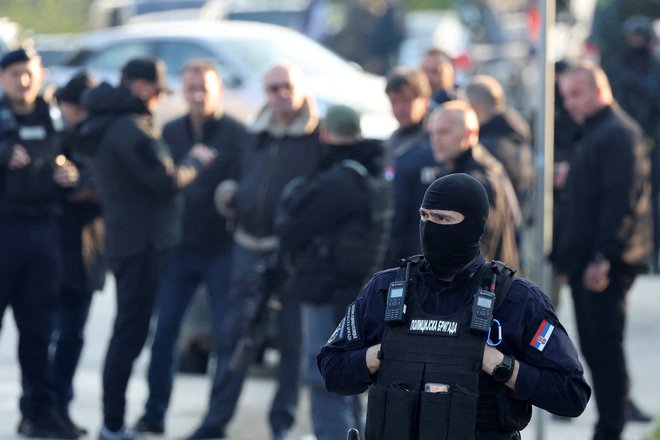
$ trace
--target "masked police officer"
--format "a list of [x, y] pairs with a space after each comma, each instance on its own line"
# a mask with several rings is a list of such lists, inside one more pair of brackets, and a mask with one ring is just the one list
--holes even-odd
[[71, 187], [78, 179], [77, 168], [60, 154], [48, 103], [38, 94], [43, 80], [40, 57], [33, 51], [20, 49], [5, 54], [0, 61], [0, 81], [5, 93], [0, 102], [0, 244], [0, 320], [6, 307], [11, 306], [19, 333], [18, 355], [21, 368], [23, 392], [20, 402], [22, 418], [18, 429], [19, 433], [29, 437], [52, 438], [77, 438], [78, 434], [56, 410], [53, 388], [48, 376], [48, 355], [54, 314], [56, 309], [61, 270], [61, 255], [58, 219], [62, 208], [62, 188]]
[[366, 439], [480, 439], [517, 439], [531, 417], [531, 404], [567, 417], [579, 417], [587, 404], [591, 391], [585, 380], [577, 352], [545, 294], [528, 280], [513, 277], [512, 271], [502, 264], [485, 262], [480, 252], [480, 240], [489, 212], [488, 196], [482, 185], [468, 174], [452, 174], [436, 180], [426, 191], [420, 210], [420, 234], [423, 256], [408, 258], [400, 268], [377, 273], [348, 308], [345, 316], [316, 359], [329, 391], [354, 395], [369, 388]]

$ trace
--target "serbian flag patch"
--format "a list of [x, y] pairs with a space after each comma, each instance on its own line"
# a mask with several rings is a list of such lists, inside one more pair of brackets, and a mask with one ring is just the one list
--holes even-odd
[[531, 346], [539, 351], [543, 351], [550, 337], [553, 332], [555, 327], [546, 320], [543, 320], [533, 338], [530, 343]]

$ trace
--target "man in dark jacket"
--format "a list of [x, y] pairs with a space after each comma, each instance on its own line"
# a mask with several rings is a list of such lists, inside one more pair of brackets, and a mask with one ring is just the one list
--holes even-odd
[[361, 286], [383, 263], [392, 211], [392, 197], [390, 185], [384, 178], [382, 171], [383, 150], [379, 142], [361, 139], [359, 114], [347, 106], [330, 107], [322, 124], [321, 138], [330, 148], [312, 174], [299, 182], [284, 195], [276, 222], [276, 229], [284, 256], [292, 271], [285, 286], [302, 300], [304, 349], [311, 400], [311, 412], [315, 435], [318, 440], [332, 440], [344, 437], [349, 429], [361, 425], [360, 399], [328, 393], [316, 366], [315, 359], [319, 347], [323, 345]]
[[486, 189], [489, 198], [491, 209], [482, 242], [482, 252], [487, 259], [499, 260], [513, 267], [519, 267], [519, 253], [516, 240], [515, 231], [520, 222], [520, 208], [512, 185], [501, 163], [490, 154], [479, 142], [478, 117], [467, 103], [460, 101], [450, 101], [435, 109], [428, 118], [428, 128], [431, 138], [431, 145], [436, 162], [444, 165], [446, 173], [466, 173], [477, 179]]
[[[252, 136], [243, 153], [242, 170], [238, 181], [226, 181], [220, 184], [216, 192], [216, 202], [222, 212], [234, 212], [236, 228], [234, 235], [233, 264], [229, 307], [234, 313], [227, 317], [226, 332], [217, 356], [217, 367], [224, 376], [218, 395], [219, 406], [210, 408], [202, 424], [190, 438], [197, 439], [223, 437], [235, 409], [246, 373], [246, 366], [231, 365], [231, 358], [237, 341], [248, 331], [246, 327], [251, 318], [239, 312], [245, 311], [249, 303], [265, 293], [251, 288], [256, 266], [268, 264], [279, 250], [279, 242], [274, 232], [273, 223], [276, 207], [283, 189], [292, 179], [309, 174], [314, 169], [323, 151], [318, 132], [319, 118], [315, 102], [306, 92], [303, 74], [300, 68], [288, 62], [273, 65], [264, 75], [263, 80], [268, 102], [259, 114], [251, 128]], [[285, 439], [294, 422], [298, 397], [300, 370], [300, 304], [297, 298], [283, 290], [280, 294], [282, 309], [278, 317], [278, 340], [281, 357], [278, 374], [278, 390], [274, 399], [269, 417], [273, 439]]]
[[[222, 180], [237, 177], [242, 142], [246, 134], [244, 126], [232, 117], [224, 113], [221, 101], [223, 90], [220, 74], [214, 64], [200, 60], [191, 62], [184, 67], [182, 75], [183, 95], [189, 107], [189, 113], [166, 124], [163, 131], [163, 139], [171, 149], [174, 161], [179, 164], [191, 149], [199, 143], [215, 150], [218, 156], [214, 162], [200, 174], [196, 180], [184, 189], [183, 233], [181, 241], [175, 249], [169, 253], [158, 296], [157, 325], [151, 352], [151, 359], [148, 373], [149, 397], [145, 405], [145, 413], [136, 425], [136, 430], [141, 432], [164, 433], [164, 423], [172, 388], [178, 338], [185, 311], [198, 287], [203, 283], [209, 296], [211, 308], [212, 334], [215, 343], [219, 343], [225, 336], [222, 330], [223, 318], [227, 310], [232, 238], [225, 218], [216, 211], [213, 201], [214, 190]], [[218, 387], [217, 376], [212, 389], [210, 406], [214, 406]]]
[[0, 321], [6, 308], [11, 306], [19, 333], [18, 356], [21, 369], [23, 393], [20, 399], [21, 421], [18, 428], [20, 434], [30, 437], [63, 438], [77, 438], [78, 434], [62, 417], [57, 409], [54, 390], [48, 372], [49, 346], [53, 328], [52, 323], [57, 307], [62, 270], [61, 249], [58, 219], [62, 211], [63, 188], [71, 188], [78, 180], [77, 169], [62, 155], [48, 104], [39, 94], [43, 73], [40, 57], [33, 51], [19, 49], [5, 54], [0, 60], [0, 83], [5, 92], [0, 101]]
[[425, 51], [420, 62], [420, 69], [426, 74], [431, 90], [431, 100], [429, 106], [431, 110], [445, 102], [456, 99], [455, 71], [450, 56], [438, 48], [433, 47]]
[[610, 81], [614, 98], [624, 111], [640, 125], [647, 138], [647, 142], [651, 151], [652, 207], [654, 231], [653, 239], [654, 249], [652, 264], [655, 272], [660, 272], [660, 61], [657, 60], [653, 49], [657, 43], [652, 18], [642, 15], [634, 15], [627, 18], [623, 24], [626, 46], [621, 56], [602, 56], [602, 65]]
[[165, 83], [165, 66], [161, 61], [148, 58], [135, 58], [122, 67], [121, 85], [116, 88], [104, 83], [91, 90], [83, 100], [91, 116], [80, 128], [82, 150], [91, 157], [93, 177], [103, 206], [106, 225], [106, 253], [109, 266], [115, 275], [117, 287], [117, 310], [112, 335], [106, 356], [103, 374], [103, 425], [99, 437], [103, 440], [120, 440], [134, 438], [134, 432], [124, 426], [125, 394], [134, 361], [140, 353], [147, 336], [165, 252], [176, 244], [180, 235], [179, 212], [175, 193], [193, 180], [200, 169], [214, 159], [214, 153], [203, 145], [197, 145], [188, 153], [179, 166], [175, 166], [168, 148], [162, 141], [153, 123], [152, 114], [161, 94], [170, 90]]
[[569, 69], [561, 75], [559, 82], [566, 109], [581, 127], [580, 136], [575, 148], [565, 189], [563, 205], [565, 210], [557, 249], [553, 256], [557, 271], [570, 283], [575, 309], [581, 349], [591, 370], [599, 417], [596, 427], [594, 439], [619, 439], [624, 426], [629, 381], [623, 345], [626, 295], [639, 271], [647, 265], [651, 247], [649, 202], [650, 190], [649, 174], [650, 166], [640, 128], [626, 115], [613, 105], [613, 99], [608, 80], [601, 68], [585, 64]]
[[89, 168], [84, 159], [74, 148], [77, 144], [75, 133], [76, 127], [88, 116], [88, 112], [80, 103], [82, 94], [93, 86], [91, 75], [81, 71], [68, 81], [66, 85], [58, 89], [55, 95], [66, 129], [61, 136], [62, 149], [77, 165], [80, 171], [80, 180], [76, 188], [67, 195], [63, 207], [63, 214], [60, 220], [60, 228], [64, 269], [58, 309], [55, 319], [55, 329], [51, 354], [51, 366], [53, 381], [57, 395], [59, 411], [65, 420], [79, 431], [81, 435], [86, 433], [85, 429], [76, 426], [70, 418], [69, 407], [74, 395], [73, 381], [84, 344], [84, 329], [88, 317], [94, 291], [103, 289], [106, 271], [103, 252], [103, 233], [104, 227], [99, 199], [92, 185]]
[[465, 90], [466, 97], [474, 110], [479, 121], [479, 141], [497, 160], [501, 162], [514, 187], [520, 204], [524, 206], [533, 187], [534, 166], [532, 156], [530, 128], [526, 121], [513, 109], [507, 107], [504, 91], [500, 83], [493, 77], [485, 75], [477, 75], [471, 79]]
[[393, 113], [400, 126], [385, 143], [386, 157], [386, 176], [393, 181], [395, 204], [395, 210], [387, 260], [393, 265], [399, 259], [419, 252], [419, 244], [417, 228], [416, 207], [428, 186], [437, 176], [438, 166], [433, 158], [424, 124], [431, 96], [431, 89], [426, 75], [420, 70], [399, 68], [394, 70], [388, 77], [386, 85], [386, 92], [390, 101]]
[[428, 109], [431, 96], [431, 90], [428, 80], [423, 72], [419, 70], [409, 69], [401, 67], [395, 69], [388, 74], [385, 91], [391, 104], [392, 113], [400, 126], [385, 143], [386, 161], [386, 166], [399, 156], [416, 147], [426, 139], [426, 135], [423, 124]]

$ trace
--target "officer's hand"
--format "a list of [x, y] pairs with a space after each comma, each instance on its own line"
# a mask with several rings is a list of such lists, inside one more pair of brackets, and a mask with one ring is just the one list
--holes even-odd
[[380, 350], [381, 344], [378, 344], [373, 346], [369, 347], [366, 353], [366, 364], [370, 374], [375, 374], [378, 372], [380, 364], [380, 359], [378, 358], [378, 354]]
[[[487, 374], [492, 376], [495, 367], [501, 363], [504, 358], [504, 354], [495, 348], [486, 344], [485, 347], [482, 360], [482, 370]], [[513, 390], [515, 387], [520, 366], [518, 361], [514, 359], [514, 369], [511, 378], [504, 384], [509, 388]]]
[[56, 166], [53, 175], [53, 179], [57, 185], [66, 188], [72, 187], [77, 182], [79, 178], [78, 170], [74, 163], [70, 161], [63, 155], [59, 155], [56, 159]]
[[608, 260], [601, 260], [599, 261], [593, 261], [588, 264], [583, 274], [583, 287], [586, 289], [596, 293], [602, 293], [608, 286], [610, 281], [609, 277], [610, 263]]
[[19, 144], [14, 144], [12, 154], [8, 164], [8, 169], [20, 169], [26, 166], [30, 163], [31, 159], [27, 151], [23, 146]]
[[505, 356], [500, 351], [495, 348], [488, 345], [485, 345], [482, 362], [482, 369], [486, 374], [491, 375], [496, 366], [500, 364]]

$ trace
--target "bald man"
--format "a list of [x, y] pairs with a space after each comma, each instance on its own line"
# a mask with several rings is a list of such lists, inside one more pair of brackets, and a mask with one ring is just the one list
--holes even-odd
[[[218, 344], [217, 369], [216, 376], [224, 375], [224, 380], [218, 380], [217, 405], [211, 405], [203, 422], [189, 439], [221, 438], [226, 436], [226, 428], [234, 412], [248, 365], [230, 365], [235, 346], [247, 330], [246, 326], [251, 317], [241, 313], [266, 292], [258, 292], [245, 286], [254, 285], [255, 267], [268, 265], [279, 251], [279, 243], [272, 229], [276, 206], [284, 187], [293, 179], [311, 173], [323, 153], [319, 137], [319, 116], [315, 101], [306, 91], [303, 74], [299, 67], [289, 62], [282, 62], [271, 67], [262, 78], [267, 100], [250, 130], [252, 135], [244, 149], [241, 174], [238, 181], [223, 181], [216, 191], [216, 202], [220, 211], [234, 218], [235, 225], [230, 297], [228, 306], [232, 312], [228, 314], [224, 340]], [[301, 352], [300, 317], [300, 305], [296, 298], [281, 290], [282, 309], [279, 314], [278, 327], [280, 358], [278, 377], [279, 388], [273, 401], [269, 417], [273, 439], [285, 439], [294, 422], [298, 396]]]
[[428, 119], [427, 126], [430, 136], [430, 142], [434, 158], [449, 174], [466, 173], [477, 179], [486, 189], [489, 199], [491, 210], [482, 241], [482, 251], [487, 259], [500, 260], [513, 267], [519, 267], [519, 253], [516, 241], [515, 230], [520, 220], [520, 208], [511, 183], [502, 166], [479, 142], [479, 122], [476, 114], [467, 103], [460, 101], [450, 101], [432, 111]]

